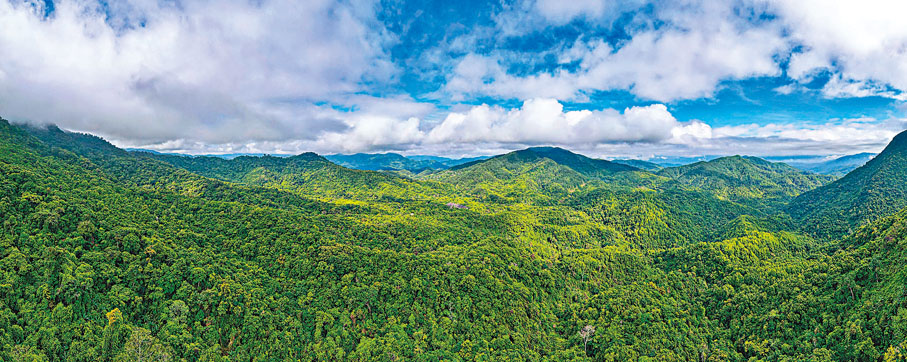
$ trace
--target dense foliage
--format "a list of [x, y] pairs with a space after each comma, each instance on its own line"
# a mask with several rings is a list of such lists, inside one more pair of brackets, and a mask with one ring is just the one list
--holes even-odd
[[889, 145], [876, 157], [835, 182], [820, 188], [804, 193], [791, 202], [787, 211], [799, 221], [804, 231], [822, 238], [837, 238], [854, 231], [860, 226], [884, 216], [890, 215], [907, 206], [907, 149], [907, 132], [903, 132], [895, 137]]
[[806, 173], [782, 163], [774, 163], [754, 157], [733, 156], [720, 158], [710, 161], [703, 161], [688, 165], [663, 169], [657, 174], [671, 178], [673, 182], [686, 186], [712, 191], [720, 198], [753, 205], [770, 207], [780, 205], [803, 192], [807, 191], [831, 181], [835, 177]]
[[[214, 158], [172, 156], [120, 150], [99, 138], [48, 128], [17, 127], [0, 120], [0, 359], [7, 361], [63, 361], [480, 360], [715, 361], [772, 360], [905, 360], [907, 349], [907, 211], [872, 208], [874, 222], [841, 239], [814, 239], [800, 231], [801, 214], [789, 216], [776, 206], [828, 180], [755, 159], [735, 158], [657, 174], [548, 147], [526, 150], [414, 178], [380, 172], [349, 170], [319, 156]], [[875, 167], [894, 178], [907, 164], [902, 157], [880, 157]], [[905, 201], [893, 186], [883, 189], [890, 203]]]

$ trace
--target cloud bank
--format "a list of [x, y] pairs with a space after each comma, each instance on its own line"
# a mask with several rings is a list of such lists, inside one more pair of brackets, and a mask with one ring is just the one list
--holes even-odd
[[[56, 124], [68, 129], [99, 134], [121, 145], [187, 152], [349, 152], [394, 150], [406, 152], [469, 155], [550, 143], [603, 155], [775, 153], [849, 153], [877, 150], [905, 126], [903, 102], [907, 100], [907, 33], [902, 18], [907, 6], [899, 1], [742, 0], [726, 2], [698, 0], [669, 1], [522, 1], [491, 9], [485, 22], [466, 28], [455, 21], [439, 24], [440, 34], [414, 30], [424, 11], [392, 15], [396, 8], [374, 0], [246, 0], [125, 1], [61, 0], [50, 6], [39, 0], [0, 0], [0, 116], [18, 121]], [[842, 118], [820, 116], [787, 122], [765, 121], [730, 124], [678, 118], [673, 110], [686, 102], [713, 102], [728, 82], [767, 78], [779, 81], [773, 93], [781, 98], [807, 94], [823, 99], [879, 97], [896, 101], [888, 116]], [[623, 92], [631, 97], [625, 106], [589, 101], [600, 92]]]

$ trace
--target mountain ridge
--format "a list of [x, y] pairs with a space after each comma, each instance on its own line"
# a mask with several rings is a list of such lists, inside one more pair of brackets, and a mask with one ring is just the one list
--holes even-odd
[[854, 170], [832, 183], [805, 193], [794, 199], [787, 208], [787, 212], [803, 224], [802, 228], [822, 237], [837, 237], [848, 233], [865, 223], [907, 207], [907, 145], [907, 131], [903, 131], [894, 137], [884, 150], [864, 165]]

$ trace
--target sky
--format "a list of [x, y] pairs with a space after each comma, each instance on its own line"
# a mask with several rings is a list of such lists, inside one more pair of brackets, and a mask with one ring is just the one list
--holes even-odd
[[895, 134], [907, 128], [907, 2], [899, 0], [678, 0], [674, 1], [612, 0], [447, 1], [443, 0], [117, 0], [0, 0], [0, 117], [17, 122], [57, 125], [65, 129], [99, 135], [119, 146], [195, 154], [228, 153], [321, 153], [392, 152], [460, 157], [495, 154], [536, 145], [555, 145], [596, 157], [650, 159], [654, 157], [746, 154], [760, 156], [837, 155], [880, 151]]

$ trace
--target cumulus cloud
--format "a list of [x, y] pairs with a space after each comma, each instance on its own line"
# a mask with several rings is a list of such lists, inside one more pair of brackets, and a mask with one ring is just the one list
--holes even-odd
[[606, 142], [656, 142], [672, 137], [671, 129], [680, 125], [663, 104], [640, 107], [629, 107], [622, 112], [612, 109], [594, 111], [586, 110], [565, 112], [561, 103], [553, 99], [532, 99], [527, 101], [518, 109], [506, 110], [502, 108], [483, 105], [472, 108], [467, 112], [450, 114], [427, 134], [426, 141], [430, 143], [484, 143], [491, 142], [521, 144], [590, 144]]
[[[907, 27], [903, 26], [903, 14], [907, 12], [907, 3], [895, 0], [857, 2], [845, 0], [719, 1], [691, 0], [674, 2], [634, 1], [625, 2], [536, 0], [507, 9], [497, 17], [498, 37], [519, 37], [580, 20], [593, 29], [604, 28], [606, 33], [613, 32], [614, 20], [624, 14], [637, 14], [619, 25], [628, 38], [609, 39], [605, 36], [583, 36], [559, 51], [558, 63], [571, 66], [526, 74], [508, 72], [512, 65], [525, 61], [525, 55], [504, 52], [481, 55], [465, 54], [449, 76], [445, 90], [457, 97], [484, 95], [522, 99], [533, 97], [555, 97], [559, 99], [574, 99], [589, 91], [626, 90], [641, 98], [663, 102], [710, 97], [727, 81], [785, 74], [799, 83], [810, 83], [818, 73], [829, 72], [834, 76], [822, 95], [831, 98], [875, 96], [903, 99], [907, 90]], [[790, 94], [792, 86], [777, 89], [782, 94]], [[579, 68], [569, 64], [579, 61]]]
[[[40, 122], [57, 123], [69, 128], [102, 133], [113, 138], [152, 141], [162, 141], [193, 135], [197, 140], [215, 143], [242, 138], [248, 141], [315, 137], [320, 130], [313, 126], [338, 124], [320, 117], [314, 104], [362, 90], [362, 83], [388, 80], [396, 72], [386, 53], [386, 43], [392, 40], [374, 16], [376, 4], [369, 1], [334, 2], [326, 0], [302, 1], [274, 0], [261, 2], [192, 0], [179, 2], [133, 1], [114, 2], [108, 8], [89, 0], [65, 0], [55, 2], [53, 11], [48, 16], [42, 1], [0, 1], [0, 96], [0, 107], [5, 117]], [[290, 114], [284, 109], [295, 106], [315, 111]]]
[[[755, 25], [746, 19], [739, 19], [734, 4], [709, 1], [691, 1], [689, 6], [665, 6], [652, 16], [666, 24], [656, 27], [643, 23], [641, 30], [629, 29], [631, 38], [617, 45], [600, 38], [577, 41], [562, 51], [561, 63], [579, 62], [577, 70], [562, 69], [526, 75], [512, 75], [505, 70], [512, 60], [506, 55], [496, 54], [480, 56], [471, 53], [461, 58], [449, 76], [445, 89], [456, 98], [464, 95], [487, 95], [527, 99], [531, 97], [555, 97], [559, 99], [577, 99], [584, 92], [602, 90], [626, 90], [642, 98], [664, 102], [712, 96], [722, 81], [780, 75], [781, 69], [777, 57], [788, 49], [789, 44], [783, 39], [781, 27], [773, 24]], [[579, 16], [594, 17], [600, 15], [598, 6], [584, 6], [585, 2], [559, 2], [550, 7], [560, 9], [570, 20]], [[547, 7], [548, 1], [540, 1], [535, 5]]]
[[907, 90], [907, 29], [904, 25], [903, 14], [907, 13], [907, 3], [900, 1], [887, 1], [879, 0], [858, 2], [843, 0], [769, 1], [771, 11], [777, 13], [780, 20], [789, 31], [791, 40], [801, 46], [802, 50], [795, 52], [791, 57], [788, 74], [796, 79], [807, 79], [816, 71], [831, 71], [837, 73], [839, 78], [850, 80], [857, 84], [870, 81], [886, 84], [902, 91]]
[[[16, 120], [57, 124], [68, 129], [97, 133], [122, 145], [191, 152], [348, 152], [390, 150], [444, 154], [494, 152], [535, 144], [556, 144], [600, 154], [630, 154], [641, 146], [653, 152], [680, 153], [838, 152], [876, 150], [906, 124], [898, 118], [815, 121], [797, 124], [710, 125], [702, 121], [677, 118], [668, 110], [683, 100], [711, 98], [729, 81], [776, 76], [788, 84], [773, 89], [780, 96], [805, 91], [817, 97], [838, 98], [878, 96], [907, 101], [907, 30], [901, 18], [907, 6], [901, 1], [789, 0], [578, 1], [532, 0], [504, 4], [483, 26], [442, 34], [439, 47], [392, 48], [406, 35], [388, 30], [378, 0], [243, 0], [125, 1], [59, 0], [49, 12], [41, 0], [0, 0], [0, 115]], [[639, 100], [659, 103], [635, 107], [583, 104], [600, 91], [627, 91]], [[551, 34], [577, 34], [552, 42]], [[828, 78], [816, 91], [809, 82]], [[405, 52], [417, 53], [414, 59], [399, 57]], [[399, 81], [408, 77], [420, 79], [415, 84]], [[518, 108], [499, 106], [522, 101]]]

